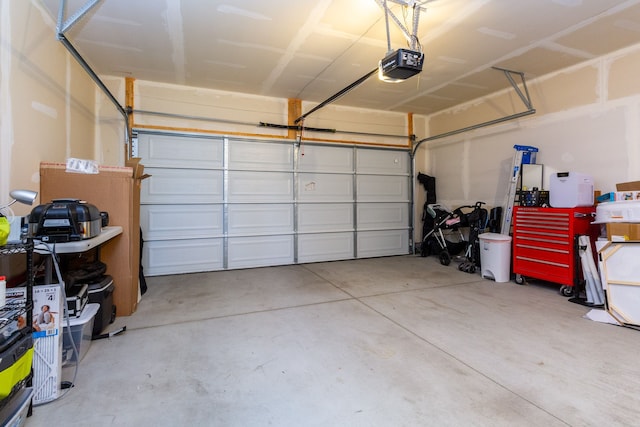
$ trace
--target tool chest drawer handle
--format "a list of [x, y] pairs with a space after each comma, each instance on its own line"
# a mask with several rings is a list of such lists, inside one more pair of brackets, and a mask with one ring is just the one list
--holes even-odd
[[556, 266], [561, 267], [567, 268], [570, 266], [567, 264], [559, 263], [537, 259], [527, 257], [517, 256], [516, 258], [520, 260], [533, 262], [535, 263], [539, 263]]

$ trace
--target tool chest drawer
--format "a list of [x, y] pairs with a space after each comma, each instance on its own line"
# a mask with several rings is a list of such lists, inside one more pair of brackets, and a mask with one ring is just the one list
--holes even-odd
[[592, 235], [597, 231], [592, 224], [595, 207], [557, 208], [527, 207], [515, 207], [513, 223], [513, 270], [518, 282], [518, 276], [526, 276], [560, 284], [570, 287], [574, 286], [576, 282], [577, 252], [575, 241], [575, 236], [584, 234]]

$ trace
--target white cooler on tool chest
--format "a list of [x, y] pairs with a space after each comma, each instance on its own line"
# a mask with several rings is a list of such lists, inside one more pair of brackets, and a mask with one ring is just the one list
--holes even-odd
[[586, 174], [573, 172], [560, 172], [552, 174], [550, 178], [549, 195], [551, 207], [558, 208], [571, 208], [585, 206], [594, 206], [594, 182], [592, 177]]

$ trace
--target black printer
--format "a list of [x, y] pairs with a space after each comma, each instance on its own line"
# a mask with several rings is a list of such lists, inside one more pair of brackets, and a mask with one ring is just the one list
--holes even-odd
[[49, 243], [76, 241], [93, 238], [100, 234], [102, 226], [106, 226], [104, 218], [108, 218], [107, 213], [102, 213], [93, 205], [77, 199], [54, 199], [51, 203], [36, 206], [29, 215], [29, 225], [28, 230], [29, 236]]

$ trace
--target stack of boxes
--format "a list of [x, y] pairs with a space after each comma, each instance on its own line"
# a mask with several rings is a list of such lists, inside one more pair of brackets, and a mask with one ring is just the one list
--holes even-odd
[[606, 233], [606, 240], [598, 241], [599, 255], [598, 259], [601, 280], [606, 296], [605, 306], [609, 314], [622, 325], [640, 329], [640, 269], [637, 260], [640, 255], [640, 201], [637, 196], [640, 192], [640, 181], [616, 183], [616, 192], [607, 193], [597, 198], [600, 202], [596, 209], [596, 223], [601, 224], [603, 238]]
[[629, 182], [616, 184], [616, 192], [612, 192], [606, 193], [598, 197], [599, 202], [596, 212], [596, 223], [603, 224], [609, 241], [629, 241], [640, 240], [640, 197], [640, 181]]

